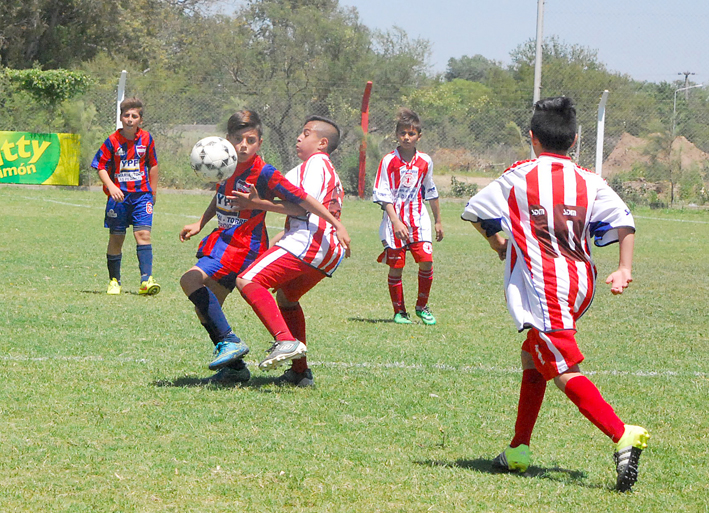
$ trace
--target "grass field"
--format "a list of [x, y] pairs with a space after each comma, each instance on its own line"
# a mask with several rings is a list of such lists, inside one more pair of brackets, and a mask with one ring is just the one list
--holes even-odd
[[[579, 342], [587, 360], [582, 366], [625, 422], [645, 425], [651, 433], [650, 447], [642, 454], [640, 479], [633, 494], [615, 494], [611, 444], [553, 385], [549, 388], [532, 443], [533, 467], [523, 476], [492, 473], [491, 460], [512, 438], [519, 381], [519, 348], [522, 336], [516, 333], [502, 300], [502, 265], [471, 226], [459, 220], [462, 202], [442, 202], [446, 240], [435, 245], [435, 278], [430, 302], [440, 324], [401, 326], [392, 323], [384, 267], [377, 263], [379, 209], [368, 201], [347, 200], [342, 214], [353, 240], [353, 257], [302, 300], [309, 328], [309, 354], [317, 385], [311, 389], [280, 388], [273, 383], [279, 372], [262, 373], [254, 366], [270, 344], [268, 334], [238, 294], [227, 300], [225, 311], [240, 335], [251, 345], [252, 381], [243, 386], [200, 385], [199, 379], [207, 376], [212, 346], [178, 285], [180, 275], [193, 264], [197, 241], [178, 242], [179, 228], [201, 215], [209, 196], [161, 193], [158, 199], [154, 228], [155, 275], [164, 290], [156, 297], [139, 297], [135, 241], [127, 237], [123, 261], [123, 295], [106, 297], [105, 249], [108, 237], [102, 223], [105, 198], [101, 192], [0, 186], [0, 511], [143, 512], [461, 512], [465, 511], [620, 512], [709, 511], [709, 317], [709, 212], [639, 210], [634, 282], [624, 296], [614, 297], [602, 284], [590, 311], [579, 324]], [[602, 282], [617, 262], [617, 246], [595, 251]], [[415, 299], [415, 267], [405, 269], [405, 292], [409, 306]], [[276, 228], [282, 221], [275, 215], [268, 224]]]

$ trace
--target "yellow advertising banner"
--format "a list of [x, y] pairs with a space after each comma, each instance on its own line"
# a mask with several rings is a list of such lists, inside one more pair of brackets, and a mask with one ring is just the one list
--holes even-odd
[[0, 183], [63, 185], [79, 185], [80, 139], [79, 134], [53, 133], [40, 133], [0, 131]]

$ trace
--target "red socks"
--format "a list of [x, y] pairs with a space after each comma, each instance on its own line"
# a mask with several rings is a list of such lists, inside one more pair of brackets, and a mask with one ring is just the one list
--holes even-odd
[[544, 398], [546, 387], [546, 382], [542, 375], [535, 369], [528, 369], [523, 371], [517, 415], [515, 427], [515, 435], [510, 445], [513, 448], [522, 444], [526, 445], [530, 444], [531, 436]]
[[[299, 303], [295, 307], [289, 308], [281, 307], [280, 310], [291, 334], [298, 340], [306, 344], [306, 327], [304, 313]], [[307, 360], [305, 356], [292, 360], [292, 368], [294, 372], [302, 373], [308, 369]]]
[[277, 340], [293, 340], [293, 336], [290, 331], [273, 296], [267, 289], [262, 286], [252, 282], [247, 285], [241, 290], [241, 294], [251, 307], [272, 336]]
[[611, 438], [615, 444], [620, 440], [624, 432], [624, 424], [616, 414], [613, 409], [603, 398], [595, 385], [589, 379], [584, 376], [576, 376], [567, 382], [565, 388], [565, 393], [569, 398], [578, 408], [580, 412], [605, 434]]
[[428, 303], [428, 301], [433, 279], [433, 267], [430, 270], [426, 271], [419, 269], [418, 276], [418, 297], [416, 305], [416, 309], [423, 309]]
[[388, 286], [393, 307], [394, 313], [405, 312], [405, 307], [403, 291], [402, 276], [393, 276], [389, 273], [388, 278]]

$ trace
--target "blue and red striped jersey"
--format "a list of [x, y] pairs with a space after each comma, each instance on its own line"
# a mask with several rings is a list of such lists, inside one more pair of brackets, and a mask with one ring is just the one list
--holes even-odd
[[209, 235], [202, 240], [197, 253], [197, 257], [209, 256], [220, 261], [222, 265], [237, 273], [246, 268], [263, 252], [267, 249], [269, 241], [265, 223], [266, 210], [248, 210], [234, 211], [226, 198], [234, 190], [247, 192], [251, 184], [255, 186], [261, 198], [269, 200], [276, 198], [298, 204], [308, 195], [303, 189], [292, 184], [277, 170], [271, 165], [265, 163], [257, 154], [253, 159], [245, 163], [239, 163], [233, 175], [225, 181], [218, 183], [216, 189], [216, 203], [218, 227]]
[[[93, 159], [91, 167], [100, 170], [106, 170], [114, 184], [125, 193], [140, 192], [153, 192], [149, 178], [149, 170], [158, 164], [154, 141], [152, 135], [148, 132], [139, 128], [136, 133], [135, 138], [131, 140], [126, 139], [121, 133], [120, 129], [109, 136], [99, 149]], [[104, 192], [108, 195], [108, 190], [104, 186]]]

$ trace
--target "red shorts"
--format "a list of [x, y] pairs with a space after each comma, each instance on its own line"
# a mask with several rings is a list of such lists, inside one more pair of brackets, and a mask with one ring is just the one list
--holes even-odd
[[552, 379], [567, 371], [571, 367], [582, 362], [584, 358], [577, 345], [575, 338], [575, 330], [564, 330], [545, 333], [531, 327], [528, 332], [527, 337], [522, 346], [522, 350], [526, 351], [532, 356], [536, 368], [546, 380]]
[[415, 242], [401, 248], [385, 248], [383, 252], [378, 256], [377, 261], [386, 263], [391, 268], [405, 268], [406, 250], [410, 251], [416, 263], [425, 262], [433, 262], [432, 251], [432, 242]]
[[305, 263], [287, 251], [275, 245], [264, 253], [245, 270], [238, 277], [257, 283], [265, 288], [283, 291], [287, 301], [296, 302], [326, 276], [323, 272]]

